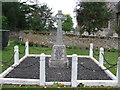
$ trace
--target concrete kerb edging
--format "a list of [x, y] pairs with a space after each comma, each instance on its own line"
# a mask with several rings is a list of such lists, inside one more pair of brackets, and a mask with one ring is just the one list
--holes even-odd
[[[111, 79], [116, 80], [116, 76], [109, 71], [110, 70], [105, 70], [105, 72]], [[99, 67], [99, 62], [93, 57], [92, 57], [85, 55], [86, 56], [82, 55], [78, 55], [78, 57], [91, 58]], [[40, 55], [36, 54], [31, 54], [29, 55], [27, 56], [30, 57], [32, 56], [35, 57], [40, 57]], [[106, 67], [102, 66], [101, 67], [102, 69], [106, 69]], [[47, 57], [51, 57], [51, 55], [44, 55]], [[67, 55], [67, 57], [72, 57], [72, 55]]]
[[112, 86], [116, 87], [117, 85], [117, 81], [115, 80], [77, 80], [78, 84], [81, 83], [85, 84], [83, 85], [92, 86], [102, 86], [100, 85], [107, 86]]
[[[5, 84], [18, 84], [31, 85], [39, 85], [39, 79], [25, 79], [11, 78], [0, 78], [0, 83]], [[65, 85], [71, 85], [71, 82], [57, 82]], [[54, 82], [45, 82], [45, 85], [53, 85]]]
[[[1, 76], [0, 81], [1, 84], [18, 84], [33, 85], [39, 85], [39, 79], [26, 79], [12, 78], [2, 78], [5, 76], [11, 71], [15, 68], [13, 68], [10, 67], [1, 74], [0, 75]], [[109, 86], [117, 86], [117, 84], [116, 77], [108, 70], [106, 70], [106, 74], [110, 76], [113, 80], [77, 80], [77, 84], [82, 83], [88, 86], [102, 86], [100, 85]], [[37, 54], [38, 55], [32, 54], [30, 54], [30, 55], [22, 57], [19, 62], [20, 62], [19, 65], [25, 58], [33, 56], [36, 57], [40, 57], [40, 53], [39, 55]], [[78, 55], [78, 57], [91, 58], [98, 66], [99, 64], [99, 63], [95, 58], [88, 56], [83, 56], [79, 55], [81, 56]], [[71, 82], [59, 82], [57, 83], [61, 83], [65, 85], [71, 85]], [[53, 85], [54, 82], [45, 82], [45, 85]], [[47, 57], [51, 57], [51, 55], [44, 55]], [[67, 55], [67, 57], [72, 57], [72, 55]], [[101, 67], [102, 69], [106, 67]], [[13, 63], [12, 67], [14, 65]]]
[[[26, 79], [12, 78], [0, 78], [0, 85], [1, 83], [4, 84], [20, 84], [23, 85], [21, 84], [26, 85], [39, 85], [39, 79]], [[77, 84], [82, 83], [85, 85], [90, 86], [102, 86], [100, 85], [107, 86], [117, 86], [117, 81], [115, 80], [77, 80]], [[71, 82], [57, 82], [65, 85], [71, 85]], [[45, 85], [53, 85], [54, 82], [45, 82]]]
[[[29, 54], [28, 57], [40, 57], [40, 54]], [[78, 57], [89, 58], [90, 58], [90, 56], [84, 55], [78, 55]], [[45, 55], [45, 57], [51, 57], [51, 55]], [[67, 55], [67, 57], [72, 57], [72, 55]]]
[[13, 78], [0, 78], [0, 83], [5, 84], [17, 84], [30, 85], [39, 85], [39, 79], [27, 79]]
[[[23, 56], [19, 61], [19, 64], [18, 65], [14, 64], [12, 65], [8, 68], [2, 73], [0, 74], [0, 78], [3, 78], [4, 77], [15, 68], [12, 68], [15, 67], [19, 65], [26, 57], [27, 59], [27, 56]], [[13, 67], [11, 67], [11, 66], [12, 66]]]
[[[117, 79], [115, 75], [110, 72], [109, 70], [105, 70], [104, 72], [112, 79], [115, 80]], [[99, 66], [99, 62], [93, 57], [90, 58]], [[106, 69], [106, 67], [102, 66], [101, 67], [102, 69]]]
[[[78, 55], [78, 57], [91, 58], [99, 67], [99, 62], [93, 57], [92, 57], [85, 55]], [[105, 70], [105, 72], [111, 79], [116, 80], [116, 76], [109, 71], [110, 70]], [[40, 57], [40, 55], [36, 54], [29, 54], [28, 57], [32, 57], [30, 56], [36, 57]], [[102, 66], [101, 67], [102, 69], [106, 69], [106, 67]], [[47, 57], [51, 57], [51, 55], [44, 55]], [[72, 57], [72, 55], [67, 55], [67, 57]]]

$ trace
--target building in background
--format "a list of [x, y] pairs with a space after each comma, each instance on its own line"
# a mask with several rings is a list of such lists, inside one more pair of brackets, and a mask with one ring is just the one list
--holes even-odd
[[[102, 27], [103, 31], [99, 31], [93, 35], [92, 33], [90, 36], [105, 36], [110, 37], [108, 36], [118, 37], [118, 35], [115, 31], [114, 28], [117, 24], [118, 25], [120, 26], [120, 1], [118, 2], [108, 2], [107, 5], [109, 9], [110, 10], [111, 10], [113, 15], [113, 19], [111, 19], [108, 23], [108, 27], [107, 28], [103, 28]], [[88, 32], [85, 32], [81, 35], [85, 35], [88, 36], [89, 35]], [[77, 26], [78, 31], [80, 27], [77, 25]]]
[[120, 0], [116, 6], [117, 10], [116, 14], [117, 16], [117, 25], [120, 26]]

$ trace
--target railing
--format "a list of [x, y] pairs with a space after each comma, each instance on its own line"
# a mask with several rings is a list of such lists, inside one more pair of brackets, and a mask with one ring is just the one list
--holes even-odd
[[[99, 55], [99, 61], [98, 65], [101, 67], [105, 66], [104, 65], [104, 60], [108, 65], [109, 63], [110, 67], [100, 70], [87, 68], [87, 67], [82, 64], [79, 64], [86, 69], [94, 71], [101, 71], [105, 70], [104, 71], [114, 67], [114, 66], [118, 65], [117, 68], [118, 66], [117, 71], [117, 75], [116, 79], [117, 83], [117, 86], [120, 87], [120, 56], [118, 59], [118, 63], [114, 64], [112, 64], [109, 62], [108, 61], [105, 57], [104, 54], [104, 48], [101, 47], [100, 50], [98, 57]], [[70, 57], [72, 57], [72, 62], [71, 77], [71, 86], [73, 87], [77, 87], [77, 70], [78, 56], [75, 54], [74, 54]], [[46, 55], [43, 53], [39, 55], [40, 59], [40, 74], [39, 79], [40, 77], [39, 81], [39, 85], [45, 86], [46, 81], [45, 80], [45, 59]], [[19, 55], [21, 52], [19, 52], [19, 48], [20, 47], [16, 46], [14, 48], [14, 55], [13, 53], [14, 59], [14, 63], [15, 65], [19, 65], [20, 64]], [[30, 43], [26, 42], [25, 47], [25, 49], [23, 53], [25, 53], [25, 56], [29, 56], [29, 44]], [[90, 46], [89, 57], [93, 58], [94, 52], [93, 45], [91, 42]], [[28, 66], [23, 67], [21, 68], [26, 68], [32, 66], [33, 64]], [[3, 63], [5, 63], [4, 61]], [[12, 58], [13, 60], [13, 57]], [[14, 66], [13, 67], [14, 69]]]
[[[115, 75], [117, 75], [116, 79], [117, 83], [117, 86], [120, 87], [120, 56], [118, 59], [118, 63], [112, 64], [109, 62], [108, 61], [105, 57], [104, 52], [104, 48], [102, 47], [101, 46], [99, 54], [94, 53], [93, 45], [91, 42], [90, 46], [90, 50], [89, 55], [92, 59], [93, 57], [93, 55], [99, 56], [99, 66], [102, 67], [104, 66], [104, 60], [110, 67], [104, 69], [102, 70], [107, 70], [112, 68], [116, 66], [117, 66], [117, 74]], [[80, 65], [86, 68], [86, 69], [93, 70], [91, 69], [90, 69], [82, 65]], [[96, 69], [96, 71], [97, 71], [97, 70]]]

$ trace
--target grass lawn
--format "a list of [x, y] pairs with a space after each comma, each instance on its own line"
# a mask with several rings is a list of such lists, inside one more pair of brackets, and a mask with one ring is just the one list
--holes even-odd
[[5, 90], [7, 88], [11, 89], [11, 88], [15, 90], [18, 89], [19, 90], [20, 89], [21, 90], [30, 88], [28, 89], [32, 90], [36, 89], [34, 90], [120, 90], [120, 88], [112, 87], [84, 87], [72, 88], [68, 86], [66, 87], [67, 86], [63, 87], [54, 86], [42, 87], [37, 85], [31, 86], [27, 85], [29, 86], [25, 85], [27, 86], [22, 85], [24, 86], [20, 85], [3, 85], [2, 89], [3, 88], [2, 90]]
[[[13, 56], [15, 43], [11, 43], [10, 46], [6, 47], [1, 51], [0, 52], [1, 54], [2, 52], [2, 60], [5, 62], [9, 61], [12, 56]], [[47, 54], [51, 54], [51, 50], [53, 49], [46, 47], [34, 47], [33, 46], [29, 47], [30, 49], [30, 54], [39, 54], [43, 53]], [[105, 51], [105, 57], [108, 61], [109, 62], [112, 64], [116, 64], [118, 59], [118, 52], [109, 52]], [[70, 55], [74, 54], [83, 55], [89, 55], [89, 50], [87, 49], [67, 49], [67, 54]], [[2, 71], [6, 70], [9, 66], [13, 64], [13, 58], [12, 61], [6, 64], [3, 63], [2, 67]], [[25, 48], [26, 47], [22, 45], [18, 45], [19, 47], [19, 51], [23, 53]], [[116, 75], [117, 66], [116, 68], [116, 66], [110, 69], [110, 71], [114, 74]], [[106, 63], [103, 64], [107, 67], [111, 67]], [[94, 55], [94, 57], [98, 60], [99, 57]], [[20, 58], [24, 56], [24, 54], [20, 54]], [[95, 51], [95, 53], [99, 53], [99, 51]], [[4, 87], [8, 87], [10, 86], [5, 86], [4, 84]], [[19, 86], [15, 86], [18, 87], [19, 89]], [[13, 89], [13, 86], [12, 87]]]

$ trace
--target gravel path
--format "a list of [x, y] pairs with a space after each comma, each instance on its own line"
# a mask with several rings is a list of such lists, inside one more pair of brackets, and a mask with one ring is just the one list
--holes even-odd
[[[103, 70], [90, 59], [88, 58], [77, 58], [79, 59], [78, 62], [78, 72], [77, 79], [80, 80], [111, 80], [110, 77], [107, 76], [107, 74], [105, 74]], [[36, 57], [31, 57], [27, 58], [19, 65], [12, 71], [5, 77], [7, 78], [17, 78], [32, 79], [39, 79], [39, 57], [35, 58]], [[65, 81], [69, 82], [71, 81], [70, 77], [71, 79], [71, 62], [72, 58], [68, 58], [69, 62], [69, 68], [49, 68], [48, 62], [49, 60], [48, 56], [46, 59], [46, 81]], [[83, 67], [84, 66], [88, 68], [89, 69], [87, 69]], [[94, 69], [92, 70], [88, 70], [90, 69]], [[81, 64], [84, 65], [82, 66], [81, 65]]]

